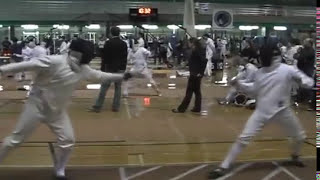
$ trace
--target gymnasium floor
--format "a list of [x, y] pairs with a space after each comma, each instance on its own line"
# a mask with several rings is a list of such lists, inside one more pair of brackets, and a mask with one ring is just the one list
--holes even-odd
[[[111, 112], [112, 88], [108, 94], [104, 110], [98, 114], [85, 111], [92, 105], [98, 90], [85, 90], [87, 82], [81, 83], [75, 93], [69, 110], [77, 139], [77, 144], [69, 164], [68, 174], [72, 180], [98, 180], [102, 179], [119, 180], [129, 179], [142, 180], [200, 180], [205, 179], [208, 172], [223, 159], [233, 142], [241, 131], [252, 110], [239, 107], [218, 105], [215, 98], [223, 97], [227, 92], [228, 87], [214, 85], [207, 79], [203, 79], [203, 114], [194, 114], [190, 112], [183, 114], [172, 114], [170, 110], [178, 105], [183, 97], [187, 79], [179, 77], [175, 79], [165, 78], [175, 73], [170, 71], [165, 77], [159, 73], [155, 79], [159, 84], [163, 93], [162, 97], [154, 96], [152, 89], [148, 88], [145, 81], [138, 79], [129, 98], [122, 100], [120, 113]], [[304, 105], [294, 109], [308, 135], [308, 141], [303, 148], [303, 154], [307, 167], [301, 168], [282, 166], [281, 162], [287, 158], [290, 153], [288, 149], [289, 144], [281, 129], [274, 124], [270, 124], [241, 155], [232, 172], [224, 179], [237, 180], [248, 180], [263, 179], [281, 180], [292, 179], [310, 180], [315, 178], [315, 159], [316, 155], [315, 142], [315, 112], [306, 111]], [[54, 142], [54, 138], [47, 127], [41, 125], [36, 131], [22, 146], [11, 154], [0, 166], [0, 180], [50, 179], [52, 175], [52, 161], [49, 147]], [[13, 128], [22, 109], [25, 95], [25, 91], [15, 91], [16, 87], [29, 84], [25, 82], [17, 83], [11, 80], [2, 80], [4, 91], [0, 91], [0, 139], [4, 138]], [[176, 83], [176, 89], [168, 90], [168, 84]]]

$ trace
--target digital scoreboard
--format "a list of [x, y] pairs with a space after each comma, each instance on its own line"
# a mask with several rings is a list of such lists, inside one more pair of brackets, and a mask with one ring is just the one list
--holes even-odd
[[129, 16], [131, 21], [140, 22], [148, 22], [157, 21], [158, 19], [158, 9], [156, 8], [145, 7], [142, 7], [138, 8], [133, 8], [129, 9]]

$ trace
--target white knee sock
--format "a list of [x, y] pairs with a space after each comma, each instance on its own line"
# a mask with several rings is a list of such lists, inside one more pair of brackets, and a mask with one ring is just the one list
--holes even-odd
[[56, 175], [60, 177], [64, 177], [65, 175], [65, 167], [68, 161], [72, 151], [72, 149], [67, 149], [57, 148], [56, 151], [56, 156], [55, 169]]
[[230, 168], [231, 163], [233, 163], [237, 157], [239, 153], [241, 153], [243, 148], [247, 145], [245, 145], [239, 142], [235, 142], [232, 147], [230, 151], [225, 159], [220, 166], [221, 167], [226, 169]]

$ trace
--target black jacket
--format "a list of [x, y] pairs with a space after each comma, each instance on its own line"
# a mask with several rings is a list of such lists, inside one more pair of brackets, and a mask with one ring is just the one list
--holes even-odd
[[315, 50], [312, 48], [302, 48], [302, 49], [299, 55], [298, 56], [298, 60], [297, 67], [306, 74], [310, 77], [313, 77], [314, 68], [315, 58]]
[[190, 75], [195, 76], [197, 76], [199, 74], [203, 76], [204, 74], [205, 69], [207, 64], [206, 53], [206, 49], [202, 48], [200, 49], [196, 49], [192, 50], [192, 53], [189, 59], [189, 67]]
[[114, 37], [109, 40], [105, 43], [102, 55], [101, 70], [101, 71], [106, 72], [110, 72], [112, 73], [126, 70], [127, 62], [127, 53], [128, 55], [127, 48], [127, 44], [118, 37]]

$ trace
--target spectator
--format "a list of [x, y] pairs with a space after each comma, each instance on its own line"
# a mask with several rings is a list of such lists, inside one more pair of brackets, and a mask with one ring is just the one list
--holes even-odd
[[[304, 42], [303, 47], [299, 49], [297, 54], [295, 56], [298, 60], [297, 67], [308, 76], [311, 77], [315, 76], [314, 75], [315, 65], [315, 51], [313, 47], [313, 43], [311, 39], [307, 38], [309, 39], [304, 40]], [[305, 99], [308, 101], [309, 105], [309, 110], [312, 110], [313, 108], [312, 100], [314, 91], [313, 90], [301, 88], [299, 91], [299, 95], [298, 96], [300, 99], [297, 100], [300, 102]]]
[[98, 52], [100, 57], [102, 57], [104, 45], [105, 45], [106, 40], [104, 36], [101, 36], [98, 42], [98, 44], [99, 52]]
[[201, 82], [206, 66], [207, 63], [206, 54], [205, 48], [202, 47], [201, 44], [198, 39], [192, 37], [189, 41], [189, 47], [190, 45], [192, 49], [192, 53], [191, 56], [189, 60], [189, 66], [190, 76], [188, 80], [188, 83], [185, 97], [180, 105], [177, 109], [173, 109], [172, 112], [177, 113], [184, 113], [188, 107], [190, 103], [193, 93], [195, 94], [195, 104], [192, 110], [190, 111], [194, 112], [198, 112], [197, 113], [201, 112], [201, 103], [202, 99], [201, 90]]
[[13, 43], [11, 47], [12, 57], [12, 58], [15, 62], [19, 62], [23, 61], [22, 54], [22, 46], [21, 42], [19, 45], [18, 43], [18, 39], [14, 37], [15, 38], [12, 38]]
[[11, 42], [10, 42], [8, 37], [5, 37], [5, 39], [2, 43], [3, 51], [7, 51], [10, 50]]
[[[112, 38], [105, 43], [103, 51], [101, 67], [101, 71], [105, 72], [116, 73], [121, 73], [125, 71], [126, 70], [128, 53], [127, 46], [126, 42], [122, 41], [120, 38], [120, 28], [116, 27], [112, 27], [111, 32]], [[95, 104], [90, 110], [92, 112], [100, 112], [104, 102], [106, 93], [109, 88], [111, 84], [111, 81], [108, 81], [101, 84], [100, 92]], [[114, 112], [118, 112], [120, 107], [121, 91], [121, 81], [114, 82], [115, 84], [115, 91], [113, 101], [112, 111]]]

